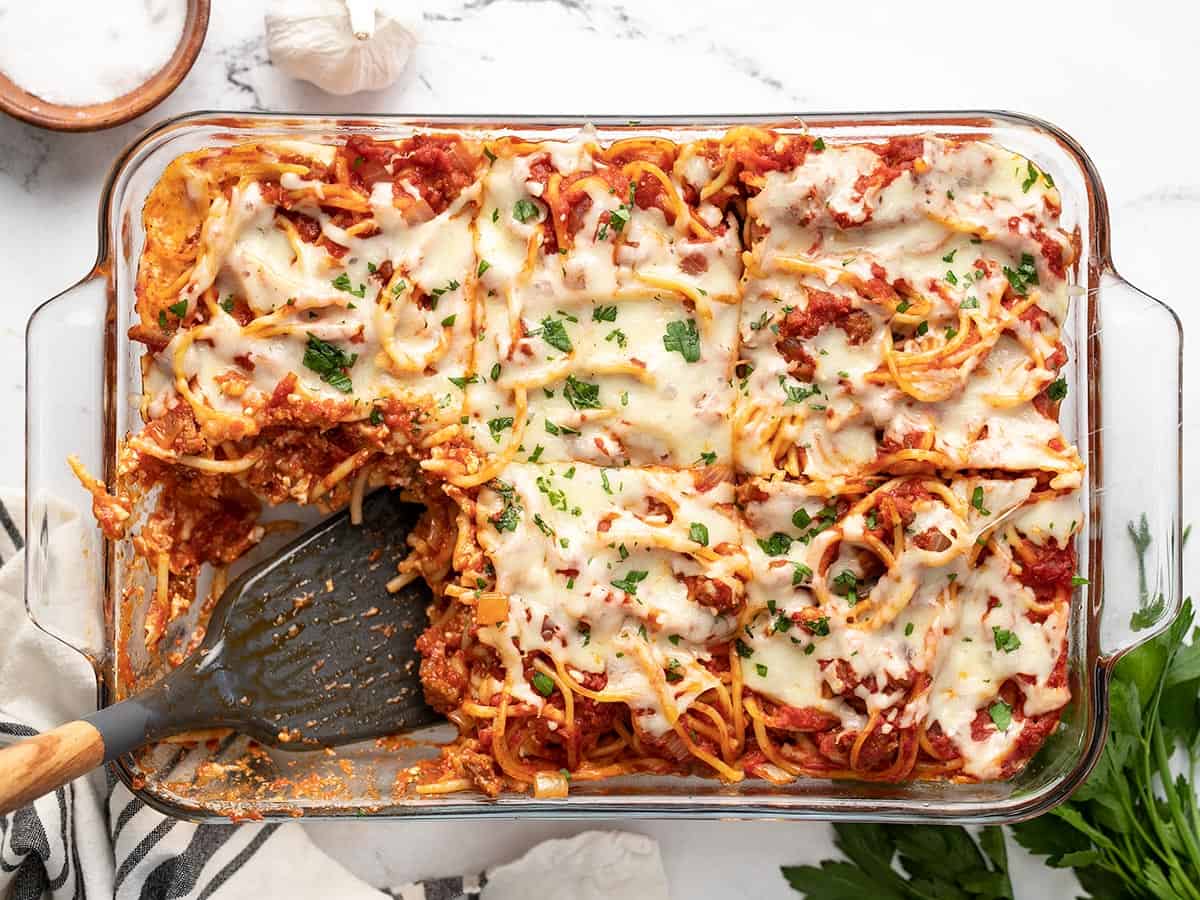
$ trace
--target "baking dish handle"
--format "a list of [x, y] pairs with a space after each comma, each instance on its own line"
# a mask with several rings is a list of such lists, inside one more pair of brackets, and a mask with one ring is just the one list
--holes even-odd
[[1103, 429], [1102, 440], [1094, 433], [1087, 436], [1094, 449], [1091, 462], [1099, 489], [1093, 492], [1089, 599], [1099, 607], [1101, 658], [1108, 664], [1162, 631], [1180, 610], [1182, 565], [1182, 326], [1171, 308], [1130, 284], [1111, 269], [1102, 273], [1098, 290], [1088, 298], [1093, 331], [1088, 342], [1092, 380], [1100, 386], [1087, 401], [1099, 406], [1086, 421], [1099, 421]]
[[39, 628], [98, 663], [104, 651], [104, 543], [91, 513], [91, 498], [73, 475], [66, 458], [73, 453], [98, 479], [105, 476], [104, 434], [109, 411], [105, 401], [105, 348], [110, 320], [109, 278], [99, 266], [79, 283], [41, 305], [32, 315], [26, 328], [26, 421], [25, 596], [27, 612]]

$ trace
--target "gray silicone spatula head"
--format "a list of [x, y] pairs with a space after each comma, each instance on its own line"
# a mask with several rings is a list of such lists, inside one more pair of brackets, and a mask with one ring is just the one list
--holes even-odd
[[[424, 701], [415, 642], [426, 624], [427, 586], [417, 580], [393, 595], [385, 587], [396, 575], [396, 563], [408, 553], [406, 538], [423, 508], [399, 501], [393, 491], [378, 491], [364, 500], [362, 524], [352, 525], [348, 512], [337, 515], [298, 538], [277, 555], [247, 571], [228, 587], [214, 610], [203, 645], [178, 668], [145, 693], [127, 701], [141, 707], [118, 730], [142, 731], [141, 741], [194, 728], [228, 725], [263, 742], [295, 749], [314, 749], [405, 731], [439, 719]], [[111, 744], [128, 744], [127, 735], [112, 734]], [[113, 725], [106, 721], [103, 729], [107, 746]]]

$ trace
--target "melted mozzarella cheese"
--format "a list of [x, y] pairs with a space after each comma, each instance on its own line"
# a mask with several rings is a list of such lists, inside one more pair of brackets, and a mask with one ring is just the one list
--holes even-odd
[[[495, 589], [508, 597], [508, 613], [504, 624], [480, 629], [480, 639], [498, 652], [515, 697], [540, 706], [544, 699], [525, 681], [523, 655], [540, 650], [578, 672], [607, 674], [605, 693], [630, 705], [646, 732], [661, 736], [696, 697], [716, 683], [702, 663], [710, 658], [709, 647], [731, 639], [737, 618], [716, 612], [691, 598], [684, 577], [701, 576], [721, 582], [740, 598], [746, 569], [738, 522], [728, 513], [733, 499], [732, 484], [722, 483], [701, 494], [689, 472], [599, 467], [583, 464], [532, 465], [512, 464], [479, 495], [476, 524], [479, 542], [495, 571]], [[673, 507], [673, 520], [668, 522], [645, 502], [653, 496]], [[515, 507], [518, 518], [511, 529], [495, 524], [507, 505]], [[690, 538], [693, 522], [707, 528], [707, 549]]]

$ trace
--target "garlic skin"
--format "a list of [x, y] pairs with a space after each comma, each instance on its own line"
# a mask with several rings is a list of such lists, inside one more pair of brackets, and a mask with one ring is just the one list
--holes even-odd
[[406, 66], [417, 43], [416, 34], [381, 0], [274, 0], [265, 17], [267, 44], [272, 63], [287, 74], [310, 82], [332, 94], [345, 95], [367, 90], [379, 90], [395, 82]]

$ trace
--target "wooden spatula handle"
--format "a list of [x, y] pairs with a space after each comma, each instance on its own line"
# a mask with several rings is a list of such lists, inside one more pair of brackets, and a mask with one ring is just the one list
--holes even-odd
[[0, 750], [0, 815], [10, 812], [90, 771], [102, 763], [105, 755], [103, 738], [97, 728], [85, 721], [73, 721]]

